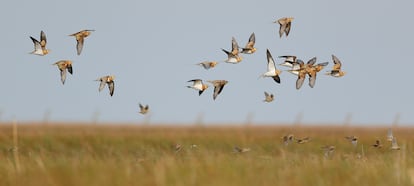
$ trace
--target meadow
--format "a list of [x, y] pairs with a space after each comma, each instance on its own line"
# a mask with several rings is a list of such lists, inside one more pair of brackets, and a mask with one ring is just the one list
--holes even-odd
[[[200, 125], [188, 126], [159, 126], [131, 124], [33, 123], [17, 123], [14, 128], [12, 123], [1, 123], [0, 128], [0, 186], [80, 186], [179, 185], [216, 185], [236, 186], [253, 185], [372, 185], [414, 185], [414, 160], [413, 156], [414, 140], [414, 128], [406, 127], [394, 127], [393, 131], [402, 150], [389, 150], [390, 144], [386, 141], [387, 127], [321, 126], [305, 126], [301, 125], [285, 126], [274, 125], [266, 126], [228, 126], [224, 125], [204, 126]], [[309, 136], [311, 141], [304, 144], [292, 143], [285, 145], [282, 140], [283, 135], [292, 134], [299, 138]], [[335, 150], [331, 156], [325, 156], [321, 147], [326, 145], [335, 145]], [[351, 135], [358, 136], [359, 140], [356, 148], [343, 137]], [[384, 146], [380, 149], [372, 147], [376, 139], [380, 139]], [[242, 148], [250, 148], [249, 152], [238, 153], [233, 150], [235, 146]], [[176, 144], [180, 144], [181, 148], [177, 151]]]

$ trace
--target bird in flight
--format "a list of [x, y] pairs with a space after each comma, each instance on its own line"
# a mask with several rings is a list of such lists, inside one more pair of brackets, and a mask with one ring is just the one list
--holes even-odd
[[211, 68], [213, 68], [219, 63], [215, 61], [203, 61], [205, 62], [198, 63], [196, 64], [202, 66], [203, 68], [207, 70]]
[[299, 64], [299, 67], [295, 67], [294, 69], [288, 71], [294, 74], [297, 74], [298, 78], [296, 82], [296, 89], [300, 89], [304, 82], [306, 75], [309, 75], [309, 86], [313, 88], [314, 85], [316, 80], [316, 67], [314, 70], [314, 65], [317, 59], [318, 58], [314, 57], [309, 60], [306, 65], [305, 65], [303, 61], [299, 59], [297, 59], [297, 63]]
[[292, 134], [288, 134], [290, 135], [286, 135], [282, 137], [284, 145], [286, 145], [286, 147], [289, 143], [293, 142], [294, 138], [294, 135]]
[[393, 142], [392, 141], [394, 137], [393, 134], [391, 127], [389, 130], [388, 128], [387, 135], [387, 141]]
[[262, 101], [267, 102], [268, 102], [268, 103], [273, 101], [274, 99], [274, 95], [272, 94], [270, 94], [265, 91], [264, 93], [265, 97], [266, 98]]
[[82, 51], [84, 43], [84, 39], [90, 35], [92, 31], [96, 31], [94, 30], [82, 30], [78, 32], [70, 35], [68, 36], [74, 36], [76, 38], [77, 44], [77, 55], [80, 55]]
[[60, 60], [53, 64], [53, 65], [57, 65], [58, 69], [60, 70], [61, 80], [62, 84], [64, 84], [66, 79], [66, 75], [67, 71], [71, 74], [73, 74], [72, 63], [72, 61], [68, 60]]
[[341, 65], [342, 67], [341, 61], [334, 55], [332, 55], [332, 59], [334, 63], [333, 69], [332, 70], [327, 72], [326, 75], [329, 75], [335, 77], [341, 77], [345, 75], [346, 73], [346, 72], [341, 70]]
[[353, 146], [356, 147], [358, 142], [358, 137], [354, 136], [346, 136], [345, 138], [352, 143]]
[[335, 150], [335, 146], [331, 145], [328, 145], [321, 147], [324, 151], [324, 154], [325, 158], [329, 158], [333, 154]]
[[[314, 65], [309, 65], [306, 67], [307, 73], [309, 77], [309, 85], [312, 89], [314, 86], [316, 81], [316, 77], [317, 73], [321, 71], [324, 67], [328, 65], [328, 62], [323, 62], [325, 63], [321, 63]], [[314, 60], [316, 63], [316, 57], [315, 57], [310, 60]]]
[[395, 136], [392, 140], [391, 149], [392, 150], [400, 150], [400, 148], [398, 144], [397, 145], [397, 140]]
[[115, 76], [111, 75], [107, 75], [109, 76], [104, 76], [96, 80], [96, 81], [100, 81], [99, 91], [102, 91], [106, 84], [108, 84], [109, 92], [110, 96], [113, 96], [114, 92], [114, 82]]
[[296, 141], [298, 144], [302, 144], [306, 143], [310, 141], [310, 137], [306, 137], [304, 138], [300, 138], [296, 139]]
[[147, 114], [149, 110], [149, 106], [147, 105], [144, 106], [140, 103], [139, 102], [140, 112], [138, 112], [144, 115]]
[[231, 52], [224, 49], [221, 50], [226, 53], [228, 58], [224, 61], [228, 63], [232, 63], [234, 64], [238, 63], [242, 61], [242, 57], [239, 54], [239, 47], [237, 42], [233, 36], [232, 39], [232, 48]]
[[378, 148], [382, 148], [382, 145], [380, 140], [378, 139], [374, 142], [376, 143], [372, 145], [373, 147]]
[[250, 148], [241, 148], [237, 146], [235, 146], [233, 150], [234, 150], [235, 153], [243, 153], [247, 152], [251, 150]]
[[245, 47], [243, 48], [242, 49], [241, 53], [248, 54], [254, 54], [252, 53], [256, 52], [257, 49], [254, 47], [255, 43], [255, 35], [253, 32], [249, 38], [249, 40]]
[[293, 68], [294, 65], [297, 64], [297, 57], [292, 55], [287, 55], [283, 56], [279, 56], [278, 58], [283, 58], [285, 59], [283, 63], [279, 64], [279, 65], [287, 67]]
[[214, 88], [213, 100], [215, 100], [217, 97], [222, 91], [224, 87], [228, 82], [227, 80], [214, 80], [210, 81], [207, 81], [212, 84], [213, 84]]
[[189, 86], [186, 87], [191, 88], [192, 88], [199, 91], [199, 96], [209, 87], [208, 85], [203, 83], [201, 79], [194, 79], [192, 80], [187, 81], [189, 82], [193, 82], [193, 85]]
[[47, 42], [45, 33], [42, 31], [41, 30], [40, 37], [40, 42], [31, 36], [30, 37], [32, 41], [34, 44], [34, 51], [33, 51], [29, 54], [33, 54], [43, 56], [48, 54], [50, 50], [46, 49], [46, 46]]
[[267, 67], [267, 72], [266, 72], [260, 76], [263, 77], [271, 77], [275, 80], [274, 81], [280, 84], [280, 79], [279, 75], [281, 74], [281, 71], [277, 69], [276, 68], [275, 63], [269, 50], [268, 48], [266, 53], [267, 55], [267, 62], [268, 60]]
[[292, 17], [284, 17], [279, 19], [273, 22], [275, 23], [279, 23], [280, 27], [279, 30], [279, 34], [280, 38], [282, 37], [285, 32], [286, 37], [288, 36], [291, 28], [291, 23], [294, 18]]

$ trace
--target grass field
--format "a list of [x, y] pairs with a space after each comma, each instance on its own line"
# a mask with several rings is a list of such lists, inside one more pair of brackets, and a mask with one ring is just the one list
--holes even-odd
[[[414, 140], [414, 128], [394, 128], [393, 131], [402, 150], [394, 151], [389, 150], [390, 143], [386, 141], [387, 128], [383, 127], [360, 128], [356, 127], [300, 126], [213, 126], [209, 127], [197, 126], [187, 126], [175, 127], [161, 126], [66, 124], [18, 124], [14, 131], [12, 123], [2, 123], [0, 127], [0, 186], [21, 186], [78, 186], [177, 185], [224, 185], [228, 186], [261, 185], [376, 185], [414, 185], [414, 160], [413, 156]], [[287, 146], [283, 144], [281, 137], [288, 134], [293, 134], [297, 137], [312, 137], [311, 142], [304, 144], [291, 143]], [[335, 152], [326, 158], [321, 147], [326, 145], [335, 145]], [[359, 136], [358, 146], [354, 147], [344, 137], [350, 135]], [[385, 144], [380, 150], [370, 146], [379, 138]], [[250, 152], [234, 153], [234, 146], [250, 148]], [[176, 152], [175, 144], [179, 144], [183, 147]], [[190, 147], [197, 144], [196, 148]]]

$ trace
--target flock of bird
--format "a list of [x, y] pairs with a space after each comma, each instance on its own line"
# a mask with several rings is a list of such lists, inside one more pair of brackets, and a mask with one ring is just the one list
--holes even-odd
[[[41, 56], [47, 55], [50, 51], [50, 50], [46, 48], [47, 41], [46, 36], [46, 34], [42, 31], [41, 30], [40, 37], [40, 41], [30, 36], [31, 39], [34, 45], [34, 49], [35, 50], [30, 53], [33, 54]], [[57, 66], [60, 71], [61, 79], [62, 84], [64, 84], [66, 79], [66, 75], [68, 71], [71, 74], [73, 74], [72, 61], [70, 60], [60, 60], [53, 64]], [[70, 36], [74, 36], [76, 38], [77, 44], [76, 48], [77, 50], [77, 55], [80, 55], [82, 51], [84, 43], [84, 39], [90, 35], [93, 30], [82, 30], [76, 33], [68, 35]], [[101, 82], [98, 90], [101, 91], [105, 86], [107, 84], [109, 88], [110, 95], [113, 96], [114, 90], [114, 78], [116, 78], [112, 75], [108, 75], [100, 78], [96, 80]]]
[[[325, 62], [316, 64], [317, 58], [315, 57], [309, 60], [306, 64], [295, 56], [291, 55], [285, 55], [278, 58], [284, 58], [284, 62], [278, 65], [290, 68], [287, 72], [289, 72], [297, 76], [296, 89], [300, 89], [305, 81], [306, 76], [309, 76], [309, 85], [312, 89], [315, 85], [317, 73], [329, 64], [329, 62]], [[231, 42], [232, 49], [229, 51], [222, 48], [222, 51], [227, 55], [227, 59], [224, 62], [232, 64], [238, 64], [244, 59], [240, 54], [245, 54], [249, 55], [253, 54], [258, 50], [255, 48], [256, 38], [255, 33], [251, 33], [248, 41], [244, 48], [239, 47], [238, 43], [233, 36]], [[277, 83], [281, 83], [280, 75], [282, 71], [276, 68], [275, 60], [273, 58], [271, 53], [268, 48], [266, 51], [267, 63], [267, 71], [259, 77], [270, 77]], [[284, 17], [273, 22], [279, 24], [279, 33], [280, 39], [284, 34], [287, 38], [289, 34], [292, 26], [292, 20], [295, 18], [289, 17]], [[332, 60], [334, 64], [333, 69], [324, 74], [335, 77], [342, 77], [347, 73], [341, 70], [342, 62], [334, 55], [332, 55]], [[192, 79], [187, 82], [192, 82], [192, 85], [186, 87], [197, 90], [200, 96], [206, 89], [210, 88], [208, 84], [204, 83], [202, 79]], [[214, 81], [206, 81], [210, 83], [214, 86], [213, 100], [215, 100], [222, 91], [224, 87], [228, 82], [227, 80], [212, 80]], [[205, 61], [197, 64], [207, 70], [216, 67], [219, 62], [215, 61]], [[264, 102], [272, 102], [274, 99], [274, 95], [265, 91], [265, 97]]]
[[[42, 56], [49, 54], [50, 50], [46, 48], [47, 41], [45, 32], [41, 30], [40, 37], [40, 41], [39, 41], [31, 36], [30, 37], [34, 45], [34, 50], [30, 54]], [[72, 60], [60, 60], [52, 65], [56, 65], [60, 71], [61, 80], [62, 84], [65, 84], [67, 72], [73, 74]], [[100, 82], [98, 90], [101, 91], [105, 88], [106, 84], [108, 87], [110, 96], [113, 96], [115, 87], [114, 83], [115, 75], [106, 75], [95, 80]], [[81, 54], [83, 47], [85, 38], [89, 36], [94, 30], [90, 30], [86, 29], [69, 35], [75, 37], [77, 42], [76, 48], [77, 52], [77, 56]], [[146, 114], [146, 111], [141, 111], [140, 113]], [[148, 111], [148, 106], [147, 109]]]
[[[316, 81], [316, 74], [329, 64], [327, 62], [316, 64], [316, 57], [309, 60], [306, 64], [295, 56], [289, 55], [279, 56], [279, 58], [284, 58], [284, 62], [278, 65], [282, 66], [289, 67], [287, 71], [297, 76], [296, 89], [300, 89], [305, 80], [306, 76], [309, 76], [309, 86], [313, 88]], [[232, 50], [230, 51], [222, 48], [222, 50], [227, 56], [226, 63], [236, 64], [241, 62], [244, 58], [240, 54], [245, 54], [249, 55], [253, 54], [258, 50], [255, 48], [256, 38], [255, 33], [251, 33], [248, 41], [244, 48], [240, 48], [234, 36], [231, 41]], [[271, 77], [277, 83], [281, 83], [280, 75], [282, 71], [276, 68], [275, 62], [268, 48], [266, 52], [267, 62], [267, 71], [259, 77]], [[42, 56], [49, 54], [50, 50], [46, 48], [47, 41], [45, 32], [41, 31], [40, 36], [40, 41], [32, 37], [30, 37], [34, 45], [34, 50], [31, 54]], [[53, 64], [57, 66], [60, 71], [61, 80], [62, 84], [65, 84], [67, 73], [73, 74], [72, 60], [60, 60]], [[95, 80], [100, 82], [98, 90], [102, 91], [107, 84], [110, 96], [113, 96], [115, 87], [115, 76], [111, 75], [106, 75]], [[81, 54], [83, 47], [85, 38], [89, 36], [94, 30], [81, 30], [81, 31], [68, 35], [75, 37], [77, 43], [76, 47], [77, 55]], [[279, 36], [282, 37], [283, 35], [288, 36], [290, 32], [293, 18], [291, 17], [284, 17], [273, 22], [279, 24]], [[325, 74], [335, 77], [341, 77], [345, 75], [345, 72], [341, 70], [341, 61], [334, 55], [331, 56], [334, 64], [333, 69]], [[216, 100], [219, 94], [223, 91], [224, 87], [228, 82], [227, 80], [212, 80], [206, 82], [210, 83], [214, 87], [213, 100]], [[200, 96], [210, 86], [204, 83], [202, 79], [193, 79], [188, 81], [193, 84], [186, 87], [197, 90]], [[207, 61], [196, 64], [208, 70], [208, 69], [216, 67], [219, 62], [213, 61]], [[264, 102], [272, 102], [274, 99], [274, 95], [270, 93], [265, 92], [265, 97]], [[138, 113], [145, 114], [149, 112], [149, 105], [143, 106], [139, 103], [140, 112]]]
[[[308, 142], [312, 139], [310, 137], [300, 138], [295, 138], [293, 134], [290, 134], [282, 137], [284, 145], [286, 145], [286, 146], [295, 141], [299, 144], [303, 144]], [[391, 143], [389, 149], [392, 150], [399, 150], [401, 149], [397, 142], [397, 138], [393, 135], [392, 129], [388, 129], [386, 140]], [[320, 148], [324, 151], [324, 156], [326, 157], [330, 157], [334, 152], [336, 147], [333, 145], [327, 145]], [[345, 136], [345, 139], [348, 141], [356, 148], [358, 143], [358, 137], [356, 136]], [[383, 145], [380, 139], [376, 139], [374, 144], [369, 145], [374, 148], [378, 148], [379, 149], [383, 147]]]
[[[298, 144], [303, 144], [311, 142], [312, 139], [309, 137], [300, 138], [296, 138], [293, 134], [289, 134], [282, 137], [281, 138], [284, 145], [287, 146], [296, 142]], [[399, 150], [401, 149], [399, 145], [397, 144], [397, 140], [395, 136], [393, 134], [392, 129], [388, 129], [387, 135], [386, 137], [386, 141], [390, 142], [389, 150]], [[333, 145], [326, 145], [321, 147], [321, 150], [323, 150], [323, 154], [325, 158], [330, 158], [334, 154], [336, 147]], [[251, 151], [252, 149], [248, 147], [244, 147], [234, 146], [233, 148], [233, 152], [236, 153], [245, 153]], [[353, 146], [356, 149], [358, 142], [358, 137], [356, 136], [345, 136], [345, 140], [349, 141]], [[380, 139], [376, 139], [374, 144], [369, 145], [373, 148], [379, 149], [383, 148], [384, 145], [382, 143]], [[173, 150], [177, 153], [182, 150], [184, 146], [180, 144], [177, 144], [173, 145]], [[360, 155], [359, 152], [357, 158], [363, 158], [364, 154], [363, 145], [362, 147], [362, 152]], [[194, 149], [198, 148], [198, 145], [194, 144], [191, 144], [189, 148]]]

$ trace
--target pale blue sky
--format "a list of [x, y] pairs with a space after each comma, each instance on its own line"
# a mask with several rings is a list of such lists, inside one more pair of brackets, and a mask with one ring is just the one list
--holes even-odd
[[[223, 1], [219, 0], [201, 1], [180, 0], [174, 1], [84, 1], [76, 0], [61, 2], [50, 0], [34, 1], [8, 1], [0, 7], [0, 20], [2, 24], [3, 47], [0, 63], [0, 74], [3, 86], [0, 101], [1, 120], [6, 121], [16, 118], [21, 121], [42, 120], [49, 111], [48, 119], [52, 121], [91, 121], [95, 114], [99, 113], [98, 122], [142, 122], [147, 119], [138, 113], [138, 103], [149, 104], [151, 111], [150, 123], [193, 123], [201, 114], [203, 123], [244, 123], [249, 116], [254, 123], [292, 123], [299, 113], [303, 113], [302, 123], [343, 123], [347, 114], [352, 113], [351, 123], [357, 125], [374, 124], [390, 124], [399, 112], [401, 125], [414, 123], [414, 89], [411, 82], [414, 25], [412, 23], [414, 2], [410, 1], [330, 1], [326, 0], [308, 1]], [[335, 54], [342, 62], [347, 75], [342, 78], [334, 78], [319, 74], [313, 90], [305, 83], [299, 91], [295, 89], [296, 77], [284, 71], [281, 76], [282, 84], [277, 84], [270, 78], [258, 79], [259, 75], [266, 71], [266, 57], [265, 52], [268, 47], [277, 63], [283, 62], [276, 56], [292, 54], [306, 61], [316, 55], [318, 62], [331, 62], [324, 72], [332, 67], [331, 55]], [[220, 63], [215, 69], [206, 70], [193, 64], [206, 60], [223, 60], [227, 57], [220, 48], [231, 49], [231, 37], [235, 37], [240, 46], [244, 46], [252, 32], [256, 32], [256, 46], [258, 50], [254, 55], [244, 55], [244, 60], [239, 64]], [[216, 100], [212, 99], [212, 87], [199, 96], [196, 90], [186, 88], [188, 80], [196, 78], [205, 80], [224, 79], [230, 81]], [[28, 36], [39, 38], [40, 29], [46, 33], [51, 54], [44, 56], [29, 55], [34, 46]], [[61, 84], [58, 69], [50, 64], [62, 59], [73, 60], [74, 75], [68, 75], [65, 85]], [[83, 29], [95, 29], [91, 36], [87, 38], [81, 55], [76, 55], [76, 40], [68, 35]], [[107, 88], [98, 93], [99, 83], [94, 79], [109, 74], [116, 75], [114, 96], [110, 98]], [[278, 25], [271, 22], [282, 17], [295, 17], [290, 34], [288, 38], [278, 36]], [[271, 103], [263, 103], [264, 91], [274, 93], [277, 99]]]

